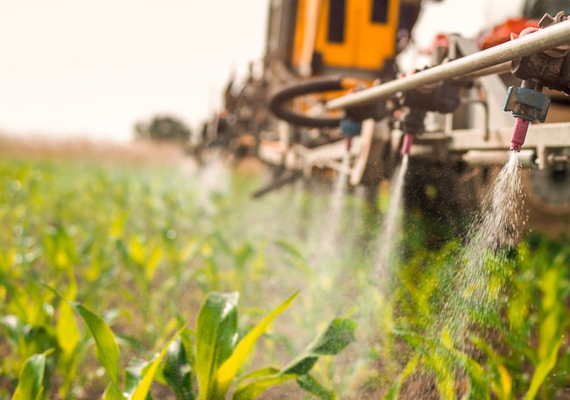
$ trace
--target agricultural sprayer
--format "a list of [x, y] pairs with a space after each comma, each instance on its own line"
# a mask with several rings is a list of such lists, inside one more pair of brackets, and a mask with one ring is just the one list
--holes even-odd
[[[278, 167], [275, 180], [259, 193], [264, 193], [302, 176], [309, 177], [317, 171], [345, 172], [351, 185], [367, 187], [373, 193], [382, 180], [390, 179], [403, 153], [411, 158], [406, 193], [406, 205], [445, 217], [475, 206], [492, 170], [506, 161], [510, 150], [518, 152], [520, 161], [528, 170], [525, 174], [528, 207], [539, 228], [555, 229], [567, 225], [561, 215], [570, 215], [570, 97], [570, 24], [564, 11], [548, 9], [566, 5], [532, 1], [525, 2], [524, 17], [512, 19], [477, 39], [470, 39], [457, 34], [438, 35], [429, 50], [411, 55], [413, 60], [421, 59], [422, 66], [403, 67], [406, 46], [423, 4], [419, 1], [375, 0], [344, 1], [340, 0], [271, 1], [267, 46], [262, 77], [248, 81], [236, 95], [226, 95], [234, 101], [227, 111], [242, 125], [235, 135], [251, 134], [255, 153], [262, 161]], [[348, 170], [341, 160], [348, 155], [350, 159]]]

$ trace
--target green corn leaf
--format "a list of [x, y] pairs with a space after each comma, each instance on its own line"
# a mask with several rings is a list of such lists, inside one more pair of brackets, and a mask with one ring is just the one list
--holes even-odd
[[34, 400], [41, 399], [43, 394], [43, 383], [46, 361], [46, 357], [53, 351], [51, 349], [41, 354], [36, 354], [27, 359], [20, 374], [18, 385], [11, 400]]
[[135, 357], [129, 361], [127, 368], [125, 370], [123, 383], [126, 397], [130, 398], [142, 380], [144, 373], [148, 368], [150, 364], [150, 361], [145, 360]]
[[[495, 373], [489, 377], [489, 381], [491, 381], [491, 386], [495, 394], [499, 400], [508, 400], [512, 398], [512, 379], [508, 371], [501, 360], [501, 358], [493, 349], [493, 348], [482, 339], [474, 336], [471, 341], [476, 347], [484, 352], [487, 356], [489, 361], [488, 362], [494, 370]], [[483, 396], [481, 393], [478, 397], [476, 392], [473, 397], [487, 399], [490, 395]]]
[[302, 260], [304, 258], [303, 257], [300, 251], [292, 244], [283, 240], [276, 240], [275, 243], [277, 246], [295, 258]]
[[181, 343], [184, 349], [186, 355], [186, 359], [190, 365], [190, 366], [194, 371], [196, 366], [195, 358], [196, 360], [195, 353], [195, 345], [194, 347], [195, 337], [196, 333], [193, 331], [186, 328], [181, 334], [180, 337]]
[[[444, 385], [452, 386], [447, 382], [453, 379], [446, 379], [445, 374], [453, 376], [452, 371], [445, 371], [447, 364], [459, 366], [464, 370], [469, 378], [470, 386], [470, 393], [471, 397], [483, 400], [488, 400], [489, 398], [487, 375], [482, 367], [473, 359], [463, 352], [455, 348], [453, 344], [453, 340], [449, 331], [446, 327], [442, 332], [441, 340], [435, 340], [430, 343], [441, 360], [440, 363], [443, 363], [443, 374], [440, 380], [442, 381], [441, 385], [442, 391]], [[447, 388], [447, 392], [454, 392], [454, 389]]]
[[354, 321], [347, 319], [334, 319], [329, 325], [326, 330], [319, 335], [304, 351], [282, 370], [281, 374], [287, 374], [304, 375], [308, 373], [321, 355], [336, 355], [355, 339], [354, 333], [356, 329], [357, 325]]
[[181, 337], [177, 337], [170, 345], [165, 356], [165, 364], [163, 370], [163, 375], [169, 387], [173, 389], [178, 399], [185, 400], [191, 400], [195, 398], [192, 389], [192, 365], [191, 355], [188, 355]]
[[199, 250], [199, 242], [195, 239], [193, 239], [187, 244], [183, 247], [179, 253], [178, 260], [180, 262], [187, 262], [195, 257]]
[[248, 261], [255, 253], [254, 247], [250, 243], [246, 243], [233, 251], [235, 267], [240, 270], [245, 266]]
[[275, 375], [265, 376], [265, 374], [274, 373], [274, 369], [268, 368], [257, 371], [245, 378], [252, 378], [262, 376], [262, 378], [250, 383], [244, 384], [239, 387], [234, 394], [233, 400], [247, 400], [255, 398], [268, 388], [272, 386], [278, 385], [288, 380], [304, 376], [298, 383], [302, 388], [314, 394], [318, 393], [328, 399], [335, 398], [333, 394], [323, 387], [315, 380], [306, 376], [321, 355], [336, 355], [354, 340], [354, 334], [356, 327], [356, 322], [346, 319], [334, 319], [325, 330], [319, 335], [315, 339], [303, 352], [284, 368]]
[[237, 312], [238, 292], [224, 294], [215, 292], [209, 295], [198, 316], [196, 339], [196, 370], [200, 391], [200, 399], [205, 400], [223, 398], [223, 393], [218, 392], [217, 383], [217, 373], [219, 368], [232, 354], [237, 333]]
[[141, 242], [138, 237], [134, 236], [131, 239], [128, 250], [131, 260], [140, 266], [143, 266], [145, 262], [145, 253], [144, 248]]
[[95, 341], [96, 347], [96, 353], [99, 360], [105, 369], [115, 387], [118, 389], [118, 385], [119, 369], [118, 365], [119, 357], [119, 349], [114, 335], [111, 329], [102, 319], [80, 304], [66, 300], [59, 292], [47, 285], [44, 285], [59, 297], [71, 305], [84, 321], [88, 327]]
[[532, 400], [537, 396], [538, 391], [552, 369], [555, 367], [558, 356], [558, 352], [562, 343], [564, 338], [562, 337], [554, 343], [551, 348], [550, 351], [545, 358], [541, 359], [534, 372], [528, 392], [524, 395], [524, 400]]
[[169, 340], [160, 353], [145, 371], [141, 381], [134, 392], [130, 399], [133, 400], [145, 400], [148, 394], [153, 380], [156, 372], [169, 347], [173, 342], [180, 334], [182, 330], [180, 330]]
[[118, 387], [114, 384], [116, 383], [111, 382], [107, 387], [103, 395], [103, 400], [125, 400], [125, 398]]
[[338, 318], [333, 320], [322, 334], [316, 338], [312, 345], [309, 347], [309, 351], [314, 354], [321, 355], [335, 355], [339, 353], [349, 344], [355, 340], [354, 334], [357, 326], [356, 322], [349, 319], [342, 319]]
[[437, 390], [439, 394], [439, 398], [442, 400], [455, 400], [455, 378], [452, 367], [446, 358], [439, 355], [437, 351], [436, 351], [425, 354], [422, 359], [424, 363], [435, 375], [435, 381]]
[[418, 363], [419, 359], [419, 355], [415, 354], [413, 358], [408, 362], [402, 373], [386, 393], [383, 398], [383, 400], [395, 400], [398, 398], [401, 387], [403, 383], [407, 378], [407, 377], [413, 373]]
[[162, 249], [159, 247], [154, 250], [151, 255], [149, 259], [145, 264], [144, 271], [146, 281], [151, 281], [154, 277], [158, 266], [163, 255]]
[[299, 386], [304, 390], [324, 400], [335, 400], [336, 396], [333, 392], [327, 389], [323, 386], [313, 377], [309, 374], [297, 376], [296, 380]]
[[[71, 359], [78, 344], [82, 336], [74, 316], [72, 306], [66, 302], [61, 302], [59, 306], [59, 318], [56, 324], [56, 337], [59, 345], [62, 349], [67, 360]], [[65, 298], [74, 301], [77, 293], [77, 283], [71, 267], [68, 271], [69, 286], [65, 295]]]
[[232, 400], [251, 400], [255, 399], [260, 395], [267, 389], [273, 386], [281, 384], [296, 377], [293, 373], [289, 375], [276, 375], [264, 378], [248, 384], [241, 386], [235, 391], [233, 395]]
[[67, 359], [71, 358], [81, 338], [81, 334], [76, 322], [72, 306], [66, 302], [61, 302], [59, 306], [59, 318], [56, 325], [56, 336], [58, 343]]
[[256, 342], [259, 338], [266, 330], [268, 326], [275, 318], [289, 307], [297, 295], [297, 293], [295, 293], [275, 309], [268, 315], [243, 338], [238, 344], [230, 357], [220, 368], [217, 374], [218, 386], [221, 392], [225, 393], [228, 389], [231, 383], [235, 377], [239, 369], [247, 357], [251, 352]]
[[297, 268], [302, 272], [311, 275], [312, 271], [307, 264], [300, 251], [292, 244], [288, 242], [282, 240], [278, 240], [273, 242], [280, 248], [288, 255], [291, 260], [287, 263], [292, 267]]
[[281, 373], [286, 374], [303, 375], [308, 374], [310, 370], [311, 370], [318, 360], [318, 356], [311, 355], [303, 353], [292, 361]]
[[[482, 400], [489, 400], [489, 393], [487, 389], [488, 385], [488, 380], [486, 372], [480, 364], [466, 354], [454, 349], [449, 349], [449, 351], [446, 355], [451, 359], [454, 364], [460, 366], [466, 373], [469, 378], [470, 386], [470, 393], [474, 399], [475, 398]], [[504, 384], [507, 384], [506, 379], [508, 379], [508, 372], [505, 376], [506, 370], [501, 365], [501, 376]]]
[[221, 233], [217, 231], [212, 234], [211, 239], [212, 237], [212, 242], [216, 245], [215, 247], [220, 250], [227, 255], [231, 256], [233, 252], [230, 245], [228, 243], [223, 237]]
[[3, 327], [6, 331], [7, 337], [13, 346], [18, 346], [21, 337], [24, 337], [25, 326], [22, 322], [17, 316], [13, 315], [8, 315], [0, 318], [0, 327]]
[[124, 211], [116, 218], [115, 218], [111, 224], [110, 229], [110, 237], [114, 239], [115, 239], [119, 238], [122, 233], [124, 229], [125, 224], [129, 215], [126, 211]]
[[69, 302], [82, 318], [90, 329], [96, 344], [97, 356], [103, 366], [114, 384], [118, 387], [118, 381], [119, 371], [118, 367], [119, 355], [119, 349], [113, 333], [111, 329], [102, 319], [80, 304], [73, 302]]
[[240, 379], [243, 382], [247, 380], [255, 379], [269, 376], [278, 374], [280, 370], [278, 368], [272, 367], [265, 367], [267, 368], [262, 368], [255, 371], [244, 376]]

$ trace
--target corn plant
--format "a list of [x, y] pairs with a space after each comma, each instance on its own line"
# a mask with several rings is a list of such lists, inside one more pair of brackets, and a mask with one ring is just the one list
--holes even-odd
[[[124, 372], [124, 390], [120, 382], [119, 349], [115, 336], [110, 328], [101, 318], [79, 303], [70, 301], [48, 286], [53, 293], [61, 299], [61, 304], [71, 307], [85, 322], [94, 340], [97, 358], [107, 374], [109, 383], [103, 397], [107, 399], [128, 400], [148, 400], [152, 381], [159, 370], [164, 382], [171, 387], [180, 399], [220, 400], [224, 398], [245, 360], [251, 353], [257, 340], [261, 337], [274, 318], [287, 309], [296, 296], [292, 296], [274, 310], [238, 341], [237, 320], [237, 293], [213, 293], [209, 295], [198, 316], [194, 346], [190, 342], [191, 332], [182, 327], [153, 359], [127, 368]], [[355, 324], [351, 321], [339, 319], [333, 321], [326, 330], [302, 353], [282, 369], [262, 368], [246, 376], [234, 393], [233, 398], [239, 400], [254, 399], [266, 389], [291, 379], [296, 379], [300, 387], [322, 398], [331, 399], [335, 396], [308, 374], [320, 356], [337, 354], [354, 339]], [[44, 377], [47, 357], [54, 351], [50, 349], [42, 353], [30, 356], [24, 364], [12, 399], [29, 399], [40, 400], [46, 397]], [[165, 366], [160, 365], [166, 355]], [[194, 391], [195, 380], [198, 384]]]
[[[197, 178], [184, 176], [174, 169], [141, 169], [63, 162], [1, 159], [0, 164], [0, 374], [0, 400], [12, 398], [59, 398], [68, 400], [85, 397], [129, 398], [155, 385], [154, 390], [170, 390], [180, 399], [224, 398], [248, 399], [282, 382], [322, 398], [333, 398], [332, 388], [348, 398], [362, 398], [360, 390], [372, 392], [371, 398], [430, 398], [550, 399], [560, 397], [570, 387], [568, 330], [570, 249], [567, 242], [532, 236], [497, 264], [491, 253], [484, 256], [491, 268], [479, 285], [489, 284], [496, 297], [490, 305], [471, 300], [469, 284], [460, 290], [453, 280], [462, 243], [452, 240], [438, 250], [424, 248], [421, 224], [407, 226], [403, 256], [393, 274], [389, 292], [379, 291], [373, 269], [377, 219], [364, 215], [367, 231], [359, 223], [358, 199], [349, 198], [343, 214], [342, 241], [332, 243], [335, 252], [327, 258], [314, 259], [311, 251], [322, 243], [315, 225], [327, 225], [328, 196], [286, 189], [253, 203], [248, 196], [261, 183], [253, 177], [233, 173], [227, 192], [206, 190]], [[278, 318], [259, 304], [301, 289], [306, 294], [294, 302], [303, 312], [290, 312]], [[332, 362], [331, 357], [351, 340], [354, 323], [341, 319], [325, 325], [337, 314], [359, 321], [359, 346], [352, 346], [342, 355], [351, 362]], [[324, 327], [323, 333], [298, 355], [306, 336], [313, 334], [315, 326]], [[242, 295], [238, 321], [237, 311], [236, 290]], [[274, 330], [263, 324], [274, 317]], [[42, 284], [61, 290], [61, 297]], [[284, 364], [282, 352], [292, 361]], [[217, 349], [212, 356], [207, 343]], [[98, 342], [108, 350], [99, 352]], [[198, 316], [194, 330], [189, 328]]]
[[[396, 319], [391, 323], [394, 342], [386, 342], [407, 359], [384, 394], [384, 399], [396, 399], [406, 382], [422, 376], [423, 381], [434, 385], [440, 399], [472, 398], [477, 399], [552, 399], [569, 384], [566, 373], [568, 362], [563, 350], [568, 327], [568, 290], [570, 251], [555, 243], [542, 239], [533, 244], [522, 243], [509, 259], [503, 260], [495, 272], [501, 277], [489, 276], [489, 282], [506, 279], [500, 297], [493, 303], [486, 306], [477, 306], [452, 297], [453, 289], [446, 292], [444, 283], [449, 284], [449, 271], [456, 267], [458, 243], [453, 243], [439, 252], [419, 251], [398, 274], [401, 284], [396, 287], [391, 301]], [[455, 314], [447, 312], [450, 306], [447, 301], [463, 310], [463, 334], [458, 336], [451, 333], [457, 332], [457, 322], [448, 317]], [[495, 262], [489, 254], [490, 262]]]

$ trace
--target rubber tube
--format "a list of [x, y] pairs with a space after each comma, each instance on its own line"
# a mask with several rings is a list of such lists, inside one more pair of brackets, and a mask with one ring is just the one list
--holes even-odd
[[278, 118], [295, 125], [318, 128], [334, 128], [339, 126], [341, 118], [325, 118], [311, 117], [293, 112], [285, 104], [294, 98], [307, 94], [341, 90], [343, 89], [342, 82], [343, 78], [339, 76], [326, 76], [328, 77], [317, 78], [293, 83], [279, 89], [270, 97], [269, 104], [270, 111]]

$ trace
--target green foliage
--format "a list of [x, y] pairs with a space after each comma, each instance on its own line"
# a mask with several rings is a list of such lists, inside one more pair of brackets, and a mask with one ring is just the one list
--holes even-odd
[[217, 370], [216, 375], [217, 384], [220, 392], [225, 393], [246, 359], [252, 351], [256, 341], [265, 333], [269, 325], [275, 318], [289, 307], [297, 295], [295, 294], [288, 299], [274, 310], [244, 336], [233, 350], [231, 355], [221, 364]]
[[418, 363], [419, 354], [415, 354], [412, 358], [407, 364], [404, 368], [401, 374], [393, 383], [386, 393], [383, 398], [385, 400], [392, 400], [397, 399], [403, 382], [413, 373]]
[[[69, 399], [84, 396], [87, 389], [89, 397], [101, 395], [106, 399], [150, 399], [151, 382], [156, 381], [171, 388], [179, 399], [197, 399], [199, 388], [209, 384], [203, 392], [207, 398], [219, 399], [227, 392], [244, 364], [248, 364], [256, 342], [265, 334], [271, 322], [293, 302], [295, 294], [252, 327], [248, 313], [241, 328], [237, 322], [237, 294], [211, 294], [200, 311], [198, 302], [211, 288], [240, 282], [240, 289], [265, 273], [263, 253], [249, 242], [231, 243], [205, 220], [192, 191], [181, 192], [178, 184], [164, 186], [171, 171], [158, 171], [149, 182], [137, 171], [111, 172], [87, 165], [74, 167], [49, 164], [38, 166], [34, 173], [24, 161], [0, 166], [0, 179], [21, 179], [19, 190], [4, 196], [0, 211], [1, 225], [23, 230], [16, 235], [0, 234], [0, 239], [4, 245], [0, 251], [0, 327], [8, 341], [0, 340], [0, 345], [10, 345], [10, 355], [1, 361], [0, 379], [10, 378], [17, 396], [39, 398], [54, 397]], [[173, 332], [198, 314], [197, 332], [183, 329], [173, 336]], [[190, 313], [182, 314], [171, 296], [188, 301]], [[100, 377], [93, 353], [107, 374]], [[49, 362], [45, 361], [47, 349], [54, 349]], [[153, 357], [153, 349], [159, 346], [163, 349]], [[196, 292], [189, 297], [188, 287]], [[29, 212], [29, 220], [21, 218]], [[59, 182], [69, 182], [63, 188]]]
[[386, 343], [395, 348], [409, 347], [406, 351], [408, 360], [385, 395], [385, 399], [396, 399], [403, 383], [417, 372], [429, 376], [441, 398], [506, 399], [550, 399], [565, 386], [565, 378], [559, 378], [567, 364], [560, 355], [568, 327], [568, 294], [570, 249], [563, 249], [553, 242], [542, 239], [533, 243], [534, 239], [529, 244], [523, 243], [503, 261], [490, 254], [485, 255], [493, 267], [479, 276], [483, 283], [502, 282], [499, 295], [493, 300], [476, 303], [467, 295], [450, 286], [460, 273], [455, 252], [458, 245], [452, 244], [438, 252], [419, 251], [398, 274], [402, 284], [393, 292], [390, 304], [395, 315], [394, 327], [392, 331], [393, 340]]
[[81, 305], [76, 303], [70, 303], [83, 319], [86, 323], [96, 343], [97, 357], [105, 369], [114, 384], [118, 387], [119, 370], [118, 366], [119, 356], [119, 350], [114, 336], [108, 325], [99, 317]]
[[353, 321], [344, 319], [335, 319], [330, 324], [325, 331], [321, 334], [298, 356], [288, 365], [284, 368], [281, 374], [305, 375], [310, 371], [320, 356], [327, 355], [336, 355], [355, 339], [354, 332], [357, 324]]
[[268, 368], [261, 369], [246, 377], [247, 381], [238, 387], [234, 395], [233, 400], [248, 400], [253, 399], [270, 387], [295, 378], [299, 386], [308, 392], [325, 399], [332, 399], [336, 398], [333, 392], [325, 388], [313, 377], [309, 373], [321, 356], [336, 355], [354, 340], [355, 322], [347, 319], [335, 319], [328, 326], [309, 346], [282, 369]]
[[[192, 389], [193, 373], [199, 382], [199, 398], [209, 400], [222, 400], [243, 363], [252, 351], [255, 343], [266, 330], [275, 317], [287, 309], [295, 298], [296, 294], [289, 298], [266, 317], [236, 344], [237, 333], [237, 293], [211, 293], [202, 307], [198, 317], [196, 333], [195, 352], [196, 358], [188, 356], [195, 353], [191, 343], [183, 344], [185, 340], [180, 338], [185, 329], [181, 329], [168, 341], [159, 354], [154, 357], [151, 362], [137, 361], [125, 370], [125, 383], [126, 389], [123, 393], [119, 379], [119, 350], [115, 336], [110, 327], [98, 316], [80, 304], [67, 300], [54, 289], [46, 285], [46, 287], [64, 302], [68, 303], [81, 317], [88, 327], [94, 339], [97, 357], [111, 379], [103, 398], [113, 400], [144, 400], [150, 397], [150, 388], [163, 359], [168, 355], [166, 363], [162, 370], [166, 385], [171, 385], [180, 399], [194, 399], [195, 395]], [[326, 390], [312, 377], [304, 376], [311, 368], [319, 355], [335, 355], [354, 339], [354, 322], [346, 320], [335, 320], [329, 327], [304, 353], [315, 359], [309, 367], [300, 372], [287, 371], [294, 368], [287, 368], [282, 371], [268, 370], [286, 378], [275, 379], [272, 385], [264, 384], [264, 389], [298, 375], [300, 387], [312, 393], [320, 393], [334, 399], [332, 392]], [[46, 355], [53, 351], [49, 349], [46, 353], [33, 355], [25, 363], [13, 399], [41, 399], [44, 392], [43, 385]], [[247, 386], [236, 398], [251, 398]], [[249, 378], [259, 377], [260, 373], [253, 373]], [[188, 366], [187, 370], [180, 370], [183, 365]], [[301, 355], [301, 360], [309, 356]], [[302, 361], [293, 364], [301, 365]], [[258, 389], [253, 393], [261, 393]]]
[[171, 344], [168, 348], [165, 358], [165, 364], [163, 370], [163, 375], [169, 387], [173, 389], [178, 399], [185, 400], [193, 400], [195, 397], [192, 380], [193, 372], [193, 365], [195, 365], [195, 359], [193, 356], [193, 350], [190, 341], [190, 337], [186, 337], [186, 340], [181, 339], [186, 332], [182, 332], [182, 336], [177, 338]]
[[43, 398], [43, 391], [44, 387], [43, 383], [46, 361], [46, 356], [52, 351], [48, 351], [41, 354], [36, 354], [27, 359], [21, 371], [18, 385], [11, 400], [35, 400]]
[[317, 397], [318, 397], [324, 400], [332, 400], [336, 399], [336, 395], [331, 391], [322, 386], [316, 379], [309, 374], [304, 374], [296, 377], [296, 381], [301, 388]]
[[[104, 168], [86, 164], [2, 159], [0, 167], [0, 293], [0, 400], [20, 395], [24, 398], [111, 398], [149, 398], [157, 386], [181, 399], [214, 398], [254, 399], [273, 386], [288, 382], [288, 391], [296, 385], [310, 396], [325, 398], [363, 397], [358, 390], [374, 392], [368, 397], [394, 399], [427, 386], [436, 390], [440, 398], [489, 399], [557, 399], [569, 386], [568, 305], [570, 301], [570, 248], [567, 243], [533, 236], [501, 259], [487, 253], [481, 280], [458, 286], [460, 242], [450, 242], [438, 251], [423, 249], [420, 235], [412, 226], [407, 234], [401, 266], [394, 271], [390, 292], [376, 290], [373, 259], [367, 251], [376, 244], [364, 241], [375, 233], [362, 233], [361, 225], [372, 225], [366, 213], [359, 222], [361, 208], [355, 199], [349, 198], [342, 243], [333, 242], [334, 254], [318, 259], [310, 250], [322, 246], [313, 233], [330, 222], [313, 216], [328, 205], [324, 197], [289, 191], [252, 203], [247, 196], [258, 184], [252, 176], [232, 175], [224, 189], [209, 189], [172, 169]], [[341, 364], [330, 359], [354, 339], [355, 323], [342, 318], [326, 324], [339, 314], [359, 322], [358, 346], [349, 347]], [[267, 305], [301, 289], [302, 295], [285, 301], [268, 314]], [[488, 284], [489, 300], [479, 301], [472, 293]], [[317, 326], [322, 333], [301, 352]], [[65, 301], [41, 283], [58, 289]], [[195, 331], [184, 328], [198, 319]], [[239, 319], [236, 296], [232, 292], [240, 292]], [[355, 377], [365, 375], [362, 385]], [[198, 392], [206, 386], [210, 393]]]
[[205, 400], [215, 399], [223, 396], [222, 390], [218, 388], [217, 373], [220, 367], [231, 355], [235, 344], [237, 329], [237, 305], [238, 293], [224, 294], [213, 293], [207, 299], [199, 314], [197, 325], [196, 344], [196, 369], [200, 390], [200, 399]]
[[150, 388], [153, 380], [157, 371], [160, 366], [162, 360], [172, 344], [177, 338], [181, 332], [180, 330], [169, 340], [162, 350], [154, 359], [145, 369], [140, 381], [130, 398], [132, 400], [145, 400], [149, 394]]
[[[255, 343], [266, 330], [275, 317], [283, 312], [290, 306], [296, 295], [292, 296], [274, 310], [244, 336], [236, 345], [237, 331], [237, 293], [212, 293], [208, 297], [199, 314], [196, 333], [196, 372], [200, 390], [200, 398], [206, 400], [222, 400], [243, 363], [253, 350]], [[271, 367], [258, 370], [247, 376], [247, 383], [240, 385], [232, 397], [243, 400], [255, 398], [268, 388], [297, 377], [300, 387], [312, 393], [321, 394], [327, 398], [334, 398], [333, 393], [325, 389], [312, 377], [307, 375], [321, 355], [336, 355], [354, 340], [354, 331], [356, 326], [353, 321], [337, 319], [303, 352], [288, 366], [280, 370]]]
[[190, 129], [178, 118], [171, 116], [167, 116], [157, 115], [151, 119], [149, 123], [139, 122], [135, 125], [135, 135], [137, 139], [147, 139], [161, 141], [171, 141], [186, 142], [190, 139], [191, 133]]

